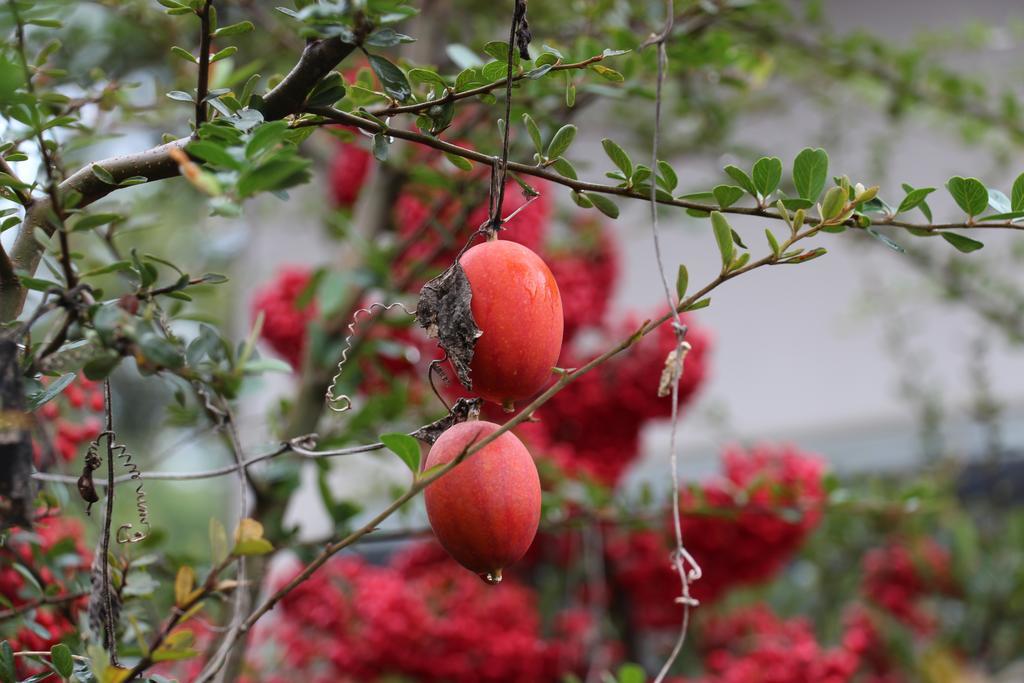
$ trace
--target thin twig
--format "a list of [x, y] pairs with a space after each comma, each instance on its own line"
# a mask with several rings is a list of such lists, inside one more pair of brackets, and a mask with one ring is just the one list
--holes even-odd
[[211, 42], [210, 17], [213, 0], [205, 0], [204, 6], [198, 13], [201, 23], [201, 40], [198, 66], [199, 70], [195, 106], [195, 128], [197, 132], [202, 123], [206, 122], [207, 112], [206, 98], [208, 93], [210, 62], [210, 46]]
[[507, 63], [505, 83], [505, 97], [504, 122], [501, 153], [497, 165], [492, 167], [494, 171], [490, 197], [490, 209], [488, 218], [487, 233], [495, 236], [502, 226], [502, 215], [510, 142], [512, 95], [514, 79], [513, 74], [516, 52], [516, 45], [520, 31], [520, 27], [525, 18], [526, 8], [526, 0], [513, 0], [514, 7], [510, 24], [507, 52]]
[[[681, 585], [681, 596], [675, 601], [682, 606], [683, 612], [678, 636], [672, 650], [657, 675], [654, 683], [663, 683], [685, 644], [689, 627], [691, 606], [696, 605], [696, 601], [690, 596], [689, 582], [700, 577], [700, 570], [685, 548], [682, 533], [679, 487], [678, 458], [679, 386], [682, 375], [684, 359], [689, 346], [685, 339], [687, 329], [679, 314], [677, 298], [673, 296], [668, 283], [661, 251], [658, 218], [657, 183], [652, 179], [649, 198], [652, 232], [656, 263], [664, 290], [665, 297], [673, 316], [673, 326], [676, 338], [676, 347], [666, 360], [671, 379], [671, 428], [669, 454], [670, 460], [672, 512], [675, 546], [671, 561], [679, 577]], [[666, 0], [666, 22], [661, 32], [645, 41], [644, 46], [655, 45], [657, 50], [657, 64], [654, 127], [652, 136], [651, 173], [658, 175], [658, 153], [660, 137], [663, 88], [667, 59], [666, 42], [671, 34], [674, 22], [674, 0]], [[693, 575], [685, 565], [688, 560], [693, 566]]]
[[[416, 114], [424, 112], [436, 105], [443, 105], [489, 93], [500, 88], [509, 86], [508, 77], [484, 85], [458, 92], [449, 92], [442, 96], [434, 99], [402, 106], [391, 106], [368, 110], [370, 114], [380, 118], [385, 118], [400, 114]], [[597, 55], [577, 62], [563, 63], [556, 63], [548, 72], [583, 69], [590, 65], [605, 60], [605, 55]], [[512, 76], [513, 83], [524, 79], [528, 76], [524, 73]], [[510, 44], [510, 52], [515, 46]]]
[[0, 611], [0, 621], [6, 620], [45, 605], [58, 605], [79, 600], [89, 595], [88, 591], [43, 597], [5, 610]]
[[[374, 133], [405, 140], [429, 147], [492, 167], [499, 163], [495, 157], [422, 134], [385, 125], [357, 115], [327, 107], [312, 107], [306, 111], [322, 118], [296, 121], [293, 127], [321, 126], [342, 123]], [[539, 178], [582, 192], [598, 193], [645, 201], [650, 201], [647, 193], [624, 187], [571, 179], [543, 167], [509, 161], [506, 167], [514, 172]], [[984, 229], [999, 229], [1017, 231], [1024, 231], [1024, 223], [1014, 223], [1010, 221], [992, 222], [920, 223], [898, 220], [888, 216], [873, 217], [873, 227], [891, 227], [935, 233], [951, 229], [975, 230]], [[716, 204], [709, 204], [678, 198], [656, 197], [657, 203], [708, 213], [718, 210], [722, 213], [757, 217], [775, 220], [786, 220], [778, 212], [759, 207], [730, 206], [723, 208]], [[807, 215], [804, 224], [814, 224], [821, 220], [819, 216]], [[850, 217], [843, 225], [857, 228], [856, 217]]]
[[116, 666], [117, 660], [116, 624], [114, 620], [113, 603], [109, 570], [109, 551], [113, 513], [115, 468], [114, 455], [114, 437], [112, 417], [110, 382], [108, 378], [104, 382], [105, 420], [107, 460], [107, 481], [106, 504], [101, 543], [102, 589], [102, 598], [105, 609], [104, 627], [106, 645], [110, 654], [111, 663]]
[[[214, 478], [235, 474], [241, 469], [246, 469], [257, 463], [269, 460], [290, 452], [304, 458], [315, 459], [345, 456], [376, 451], [384, 448], [384, 444], [379, 442], [340, 449], [321, 451], [311, 450], [300, 444], [309, 443], [310, 436], [304, 436], [283, 444], [271, 451], [234, 464], [208, 470], [189, 472], [144, 472], [139, 475], [147, 481], [161, 480], [166, 481], [187, 481]], [[70, 475], [36, 472], [31, 476], [38, 481], [75, 485], [79, 479]], [[115, 485], [133, 481], [133, 475], [120, 475], [113, 480]], [[98, 486], [107, 486], [107, 482], [99, 480], [94, 483]]]

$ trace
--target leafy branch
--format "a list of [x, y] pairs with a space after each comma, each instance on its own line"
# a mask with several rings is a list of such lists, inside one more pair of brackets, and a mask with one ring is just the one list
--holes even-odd
[[[375, 134], [409, 141], [488, 166], [493, 166], [499, 162], [495, 157], [441, 140], [435, 137], [390, 126], [381, 121], [327, 107], [310, 107], [306, 112], [317, 117], [300, 119], [294, 123], [295, 127], [320, 126], [341, 123], [359, 128]], [[837, 224], [849, 227], [866, 227], [873, 225], [899, 228], [924, 234], [940, 234], [949, 229], [991, 229], [1024, 230], [1024, 225], [1007, 218], [998, 221], [969, 219], [961, 222], [939, 223], [919, 223], [897, 219], [894, 215], [886, 215], [867, 223], [852, 213]], [[509, 161], [508, 168], [515, 172], [547, 180], [568, 187], [592, 200], [591, 193], [609, 195], [645, 201], [649, 201], [648, 191], [628, 186], [604, 184], [584, 181], [550, 170], [541, 165], [532, 165]], [[675, 197], [664, 191], [656, 192], [656, 200], [659, 204], [680, 207], [705, 216], [714, 211], [786, 221], [788, 217], [779, 211], [769, 209], [764, 206], [742, 207], [723, 202], [717, 205], [686, 199], [686, 195]], [[822, 216], [803, 213], [801, 220], [804, 225], [822, 221]], [[757, 190], [750, 184], [749, 192], [756, 194]], [[701, 197], [713, 193], [695, 193]]]
[[[120, 188], [127, 179], [139, 177], [144, 183], [175, 177], [178, 173], [178, 164], [172, 155], [176, 151], [182, 151], [193, 138], [184, 137], [138, 153], [115, 157], [91, 163], [69, 176], [56, 187], [57, 198], [73, 193], [79, 198], [77, 208], [84, 208]], [[341, 61], [355, 50], [356, 46], [335, 37], [309, 41], [293, 69], [271, 90], [263, 96], [259, 108], [264, 120], [269, 121], [280, 119], [301, 109], [308, 93]], [[51, 197], [35, 201], [29, 209], [11, 249], [11, 258], [14, 270], [33, 274], [40, 261], [44, 247], [36, 240], [35, 231], [39, 227], [48, 237], [55, 229], [46, 216], [58, 203]], [[21, 312], [27, 290], [19, 285], [0, 289], [0, 321], [14, 320]]]

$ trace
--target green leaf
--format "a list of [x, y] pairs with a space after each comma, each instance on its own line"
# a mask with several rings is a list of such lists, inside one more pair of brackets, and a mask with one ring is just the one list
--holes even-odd
[[589, 68], [606, 80], [617, 83], [621, 83], [625, 80], [623, 75], [619, 72], [606, 66], [598, 64], [593, 64], [589, 66]]
[[181, 352], [172, 342], [157, 334], [150, 332], [141, 335], [138, 341], [139, 348], [146, 359], [159, 366], [173, 369], [181, 367], [184, 363], [184, 358]]
[[288, 134], [288, 124], [283, 121], [275, 121], [260, 125], [251, 133], [251, 137], [245, 146], [245, 154], [248, 159], [253, 159], [283, 142]]
[[444, 92], [448, 85], [444, 78], [434, 70], [423, 68], [413, 68], [408, 72], [407, 76], [412, 83], [425, 84], [436, 86], [436, 92], [439, 94]]
[[238, 23], [222, 27], [213, 32], [212, 37], [217, 38], [238, 35], [250, 32], [254, 30], [254, 26], [252, 22], [248, 21], [243, 21]]
[[688, 270], [684, 264], [680, 264], [677, 274], [676, 285], [676, 291], [679, 302], [684, 299], [688, 285]]
[[574, 202], [579, 206], [586, 209], [593, 208], [593, 204], [585, 194], [572, 190], [570, 195]]
[[684, 312], [688, 312], [697, 310], [705, 308], [711, 305], [711, 298], [709, 297], [700, 300], [688, 306], [684, 310]]
[[450, 163], [458, 169], [464, 171], [471, 171], [473, 167], [472, 163], [466, 158], [446, 152], [445, 157], [449, 163]]
[[405, 75], [401, 69], [386, 59], [378, 55], [369, 55], [370, 65], [386, 91], [392, 97], [401, 102], [409, 98], [411, 94], [411, 87]]
[[732, 229], [728, 221], [723, 214], [718, 211], [711, 211], [711, 221], [715, 238], [721, 255], [723, 269], [728, 268], [732, 261], [734, 246], [732, 235]]
[[415, 39], [407, 35], [400, 33], [389, 27], [385, 27], [371, 33], [364, 41], [364, 44], [379, 47], [391, 47], [402, 44], [415, 42]]
[[726, 173], [736, 181], [738, 185], [750, 194], [756, 197], [757, 191], [752, 180], [744, 171], [733, 165], [729, 165], [724, 168]]
[[762, 197], [767, 197], [777, 188], [782, 176], [782, 164], [781, 160], [775, 157], [763, 157], [754, 164], [752, 172], [752, 178], [754, 185]]
[[235, 46], [229, 46], [213, 54], [209, 60], [211, 64], [227, 58], [235, 54], [239, 49]]
[[193, 64], [197, 63], [195, 56], [190, 52], [178, 46], [172, 46], [170, 49], [171, 52], [177, 56]]
[[417, 475], [420, 469], [421, 451], [419, 443], [416, 439], [407, 434], [399, 433], [388, 433], [380, 436], [380, 441], [403, 461], [414, 475]]
[[116, 186], [117, 182], [108, 170], [98, 164], [92, 164], [91, 169], [94, 175], [100, 180], [106, 184]]
[[969, 253], [983, 248], [983, 243], [959, 234], [950, 232], [940, 232], [941, 236], [958, 250], [964, 253]]
[[250, 518], [245, 518], [240, 521], [235, 533], [235, 544], [232, 551], [233, 555], [240, 556], [263, 555], [273, 551], [273, 545], [263, 537], [264, 532], [262, 524]]
[[524, 124], [538, 154], [543, 154], [543, 143], [539, 128], [534, 120], [528, 113], [524, 113], [522, 117]]
[[619, 218], [619, 208], [614, 202], [604, 195], [596, 193], [587, 193], [587, 197], [594, 206], [605, 215], [613, 219]]
[[95, 214], [87, 215], [79, 219], [73, 227], [73, 231], [84, 231], [120, 220], [124, 219], [123, 215], [112, 213]]
[[481, 72], [486, 81], [493, 82], [503, 80], [507, 73], [507, 62], [490, 61], [481, 68]]
[[604, 138], [601, 142], [605, 152], [618, 169], [620, 169], [626, 177], [631, 176], [633, 167], [631, 160], [628, 155], [619, 145], [609, 138]]
[[111, 351], [87, 362], [83, 368], [83, 374], [90, 380], [97, 381], [105, 378], [118, 366], [122, 359], [120, 355], [115, 352]]
[[899, 253], [904, 253], [905, 249], [900, 245], [885, 235], [879, 232], [875, 229], [870, 227], [865, 229], [867, 233], [880, 242], [891, 249]]
[[742, 197], [744, 193], [743, 188], [730, 185], [718, 185], [711, 191], [715, 199], [719, 204], [722, 209], [728, 208]]
[[658, 173], [657, 174], [657, 181], [666, 191], [671, 192], [678, 186], [678, 177], [671, 165], [664, 161], [658, 159], [657, 164]]
[[70, 679], [74, 672], [74, 663], [71, 651], [66, 644], [56, 644], [50, 649], [51, 659], [51, 663], [60, 676], [66, 679]]
[[263, 357], [248, 360], [242, 368], [245, 373], [250, 375], [261, 374], [268, 372], [277, 372], [287, 374], [294, 372], [294, 368], [287, 362], [280, 359]]
[[507, 63], [509, 55], [509, 48], [508, 43], [501, 41], [492, 41], [484, 44], [483, 51], [488, 55], [501, 62]]
[[275, 157], [258, 166], [247, 169], [240, 177], [237, 188], [240, 196], [247, 197], [261, 191], [283, 189], [302, 181], [307, 177], [310, 160], [295, 157], [289, 158]]
[[176, 91], [171, 91], [165, 94], [167, 97], [172, 100], [190, 103], [194, 103], [194, 96], [186, 92], [182, 91], [174, 90]]
[[805, 148], [795, 157], [793, 169], [793, 181], [798, 193], [801, 198], [816, 202], [826, 183], [828, 175], [829, 157], [824, 149], [817, 149]]
[[13, 651], [8, 641], [5, 640], [0, 643], [0, 680], [3, 683], [16, 683]]
[[28, 397], [27, 402], [27, 410], [33, 411], [55, 398], [68, 386], [72, 383], [75, 378], [75, 373], [68, 373], [55, 380], [50, 382], [43, 391], [39, 392]]
[[554, 170], [564, 177], [574, 180], [578, 180], [578, 175], [573, 164], [563, 157], [558, 157], [552, 161], [551, 166]]
[[794, 211], [800, 209], [806, 209], [811, 207], [815, 204], [809, 200], [801, 198], [782, 198], [778, 200], [787, 210]]
[[617, 674], [617, 683], [644, 683], [648, 680], [644, 668], [634, 663], [626, 663], [619, 667]]
[[947, 180], [946, 187], [960, 208], [971, 217], [979, 215], [983, 213], [988, 204], [988, 191], [982, 182], [976, 178], [964, 178], [957, 175]]
[[389, 144], [387, 136], [380, 134], [375, 134], [373, 138], [372, 150], [374, 158], [382, 162], [386, 162], [388, 157], [389, 148]]
[[821, 205], [821, 210], [822, 218], [828, 220], [838, 217], [842, 212], [845, 205], [848, 194], [842, 187], [834, 186], [826, 193]]
[[577, 133], [577, 127], [571, 124], [567, 124], [559, 129], [552, 138], [549, 144], [545, 154], [548, 159], [556, 158], [563, 155], [568, 149], [572, 143]]
[[930, 193], [934, 192], [936, 188], [920, 188], [908, 190], [906, 195], [897, 208], [896, 212], [901, 213], [912, 210], [922, 204]]
[[767, 240], [772, 251], [777, 258], [781, 253], [780, 245], [771, 230], [766, 228], [765, 231]]
[[204, 161], [213, 165], [240, 171], [244, 168], [243, 164], [232, 156], [228, 149], [214, 142], [203, 140], [190, 142], [187, 147], [187, 151], [194, 156]]
[[995, 214], [991, 214], [980, 217], [978, 220], [983, 222], [996, 221], [1005, 221], [1010, 220], [1010, 221], [1024, 217], [1024, 210], [1017, 211], [1013, 211], [1005, 213]]
[[1013, 211], [1017, 211], [1024, 210], [1024, 173], [1021, 173], [1016, 179], [1013, 184], [1011, 192], [1011, 207]]

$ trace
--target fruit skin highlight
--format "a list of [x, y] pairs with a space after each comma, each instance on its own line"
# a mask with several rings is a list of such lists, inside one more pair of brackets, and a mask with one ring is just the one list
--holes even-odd
[[459, 259], [472, 289], [471, 312], [483, 335], [477, 340], [471, 365], [472, 393], [511, 409], [514, 402], [531, 397], [547, 384], [560, 354], [564, 325], [562, 304], [558, 286], [551, 271], [538, 255], [526, 247], [508, 240], [491, 240], [471, 248]]
[[[458, 562], [490, 583], [500, 582], [502, 569], [520, 559], [528, 549], [537, 532], [541, 511], [541, 490], [538, 472], [531, 455], [523, 443], [510, 432], [506, 432], [426, 488], [424, 495], [426, 508], [432, 529], [445, 550]], [[466, 449], [498, 430], [499, 425], [484, 421], [470, 421], [454, 425], [442, 434], [429, 450], [424, 466], [425, 470], [450, 462]]]

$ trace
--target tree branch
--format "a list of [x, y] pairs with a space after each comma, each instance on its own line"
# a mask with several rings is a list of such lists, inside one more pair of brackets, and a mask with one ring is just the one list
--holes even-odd
[[195, 106], [195, 127], [197, 131], [206, 120], [207, 111], [206, 98], [208, 93], [210, 64], [210, 48], [211, 40], [210, 21], [212, 0], [206, 0], [199, 16], [201, 23], [201, 38], [198, 67], [198, 77]]
[[[431, 107], [470, 98], [489, 93], [500, 88], [507, 86], [508, 78], [503, 78], [496, 81], [461, 92], [450, 92], [441, 97], [407, 105], [396, 105], [370, 110], [371, 114], [382, 118], [400, 114], [418, 114], [426, 111]], [[603, 53], [578, 62], [555, 64], [548, 72], [583, 69], [588, 65], [605, 60]], [[528, 78], [527, 71], [512, 77], [511, 82], [515, 83]]]
[[74, 593], [44, 597], [10, 608], [6, 610], [0, 611], [0, 621], [6, 620], [45, 605], [57, 605], [75, 601], [88, 596], [89, 592], [78, 592]]
[[[489, 166], [499, 163], [498, 158], [426, 135], [380, 124], [375, 121], [328, 107], [311, 107], [306, 111], [322, 118], [302, 120], [296, 123], [296, 127], [331, 125], [337, 123], [354, 126], [370, 132], [409, 141]], [[518, 173], [544, 179], [570, 188], [579, 192], [592, 192], [645, 201], [651, 201], [647, 194], [629, 188], [577, 180], [565, 177], [542, 166], [524, 164], [510, 161], [507, 168]], [[1002, 229], [1018, 231], [1024, 230], [1024, 224], [1017, 224], [1009, 221], [989, 222], [926, 224], [915, 223], [882, 216], [873, 222], [873, 226], [891, 227], [918, 230], [937, 234], [946, 229]], [[731, 206], [723, 208], [716, 204], [708, 204], [677, 198], [668, 199], [659, 197], [657, 203], [705, 212], [717, 211], [725, 213], [760, 217], [776, 220], [784, 220], [778, 212], [759, 207], [743, 207]], [[820, 222], [820, 217], [809, 215], [804, 218], [805, 225]], [[850, 218], [843, 224], [850, 227], [857, 227], [856, 218]]]
[[[178, 175], [177, 164], [170, 155], [171, 150], [182, 150], [192, 138], [184, 137], [138, 153], [109, 158], [91, 163], [71, 175], [58, 186], [60, 196], [74, 190], [82, 196], [78, 207], [83, 208], [117, 190], [119, 186], [107, 184], [93, 173], [92, 166], [97, 165], [109, 172], [118, 183], [132, 176], [144, 176], [149, 183]], [[309, 42], [296, 65], [278, 85], [255, 103], [266, 120], [275, 120], [300, 111], [310, 90], [341, 61], [355, 50], [357, 46], [342, 42], [338, 37]], [[43, 248], [35, 239], [34, 228], [41, 228], [49, 235], [55, 230], [46, 219], [52, 199], [36, 200], [28, 211], [11, 251], [14, 269], [33, 273], [40, 262]], [[14, 320], [21, 312], [26, 292], [20, 285], [16, 288], [0, 289], [0, 322]]]

